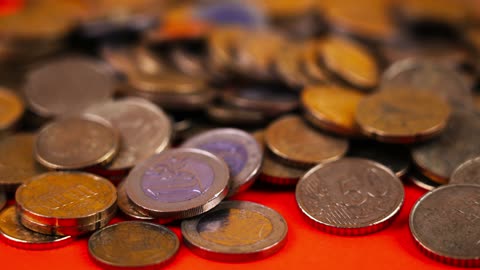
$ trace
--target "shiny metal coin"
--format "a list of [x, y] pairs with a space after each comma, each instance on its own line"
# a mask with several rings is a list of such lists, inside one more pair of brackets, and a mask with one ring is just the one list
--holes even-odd
[[471, 159], [463, 163], [458, 167], [454, 170], [449, 180], [449, 184], [475, 184], [480, 185], [480, 157], [476, 157], [478, 158]]

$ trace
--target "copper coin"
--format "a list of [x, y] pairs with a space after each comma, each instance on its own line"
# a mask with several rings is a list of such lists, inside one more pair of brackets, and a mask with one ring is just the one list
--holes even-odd
[[188, 247], [195, 253], [200, 256], [208, 259], [226, 261], [246, 261], [260, 259], [271, 255], [279, 251], [286, 244], [287, 229], [287, 224], [283, 217], [273, 209], [267, 207], [256, 203], [243, 201], [227, 201], [222, 203], [210, 211], [196, 218], [183, 221], [181, 225], [183, 239]]
[[431, 179], [421, 173], [418, 169], [412, 167], [406, 176], [407, 180], [408, 179], [414, 184], [422, 189], [430, 191], [440, 186], [441, 184], [431, 180]]
[[149, 215], [155, 218], [176, 219], [186, 218], [198, 215], [216, 206], [228, 194], [229, 169], [224, 161], [208, 152], [197, 149], [182, 148], [180, 149], [170, 150], [157, 154], [135, 166], [126, 179], [126, 192], [131, 201], [137, 206], [147, 211]]
[[480, 267], [480, 250], [478, 246], [480, 239], [480, 227], [477, 221], [480, 214], [480, 185], [455, 184], [457, 185], [449, 185], [438, 188], [426, 194], [416, 203], [411, 212], [409, 224], [411, 232], [417, 244], [426, 255], [441, 262], [457, 266], [470, 267]]
[[304, 45], [303, 54], [302, 52], [301, 59], [300, 68], [303, 73], [314, 82], [324, 82], [327, 80], [328, 76], [326, 72], [320, 64], [320, 59], [322, 44], [322, 40], [313, 40], [311, 41], [306, 41]]
[[[115, 214], [117, 196], [115, 187], [108, 180], [91, 174], [70, 172], [50, 172], [33, 178], [28, 182], [20, 186], [17, 190], [15, 197], [18, 207], [18, 213], [21, 218], [22, 224], [28, 228], [41, 233], [61, 235], [70, 234], [78, 234], [88, 232], [84, 229], [93, 230], [98, 229], [100, 225], [105, 225], [108, 221]], [[74, 228], [78, 228], [77, 232]]]
[[129, 217], [136, 219], [143, 220], [154, 220], [155, 218], [150, 216], [147, 212], [133, 204], [128, 197], [128, 196], [125, 189], [125, 181], [123, 181], [118, 184], [117, 189], [117, 195], [118, 197], [117, 204], [119, 208], [123, 213]]
[[480, 144], [477, 135], [480, 131], [480, 116], [470, 113], [455, 113], [452, 116], [445, 131], [436, 139], [430, 142], [416, 146], [412, 150], [412, 157], [415, 164], [423, 173], [433, 180], [440, 183], [447, 183], [449, 178], [455, 169], [467, 160], [480, 156]]
[[37, 233], [26, 228], [19, 222], [16, 211], [15, 206], [11, 206], [0, 212], [0, 234], [5, 242], [10, 245], [14, 246], [18, 248], [37, 250], [50, 249], [60, 247], [71, 243], [74, 239], [70, 236], [54, 236]]
[[52, 61], [33, 70], [28, 74], [25, 89], [26, 100], [31, 110], [40, 116], [47, 117], [60, 116], [80, 112], [95, 103], [102, 102], [109, 100], [113, 96], [114, 86], [112, 76], [103, 66], [93, 60], [77, 57], [71, 57]]
[[348, 141], [344, 139], [331, 136], [316, 130], [306, 124], [303, 119], [295, 115], [289, 115], [281, 118], [270, 124], [266, 130], [265, 135], [265, 141], [268, 149], [280, 158], [284, 160], [300, 166], [307, 167], [323, 162], [335, 160], [343, 156], [346, 152], [348, 148]]
[[306, 117], [305, 118], [315, 126], [340, 135], [354, 136], [360, 133], [356, 124], [355, 118], [355, 114], [358, 104], [365, 95], [353, 89], [335, 86], [310, 86], [303, 89], [301, 96], [301, 101], [304, 111]]
[[136, 164], [154, 154], [162, 151], [168, 148], [172, 134], [172, 129], [171, 124], [165, 113], [155, 105], [146, 100], [138, 98], [127, 98], [121, 100], [104, 103], [93, 106], [86, 110], [86, 113], [97, 115], [111, 122], [114, 127], [119, 131], [121, 139], [120, 148], [118, 154], [107, 168], [110, 170], [119, 170], [131, 168]]
[[106, 268], [112, 268], [114, 267], [123, 268], [148, 269], [162, 267], [172, 260], [179, 248], [180, 244], [179, 240], [173, 232], [164, 226], [145, 222], [133, 221], [127, 221], [114, 224], [104, 228], [94, 233], [88, 240], [88, 247], [89, 253], [96, 263]]
[[14, 126], [19, 121], [23, 114], [24, 110], [24, 105], [22, 100], [15, 94], [9, 90], [0, 88], [0, 131], [8, 130]]
[[480, 157], [468, 160], [455, 169], [452, 174], [449, 180], [449, 184], [475, 184], [480, 185]]
[[296, 199], [301, 211], [313, 225], [330, 233], [344, 235], [358, 235], [372, 233], [384, 228], [392, 222], [392, 218], [397, 215], [404, 201], [404, 192], [402, 183], [389, 169], [375, 162], [357, 158], [346, 158], [336, 161], [318, 165], [306, 173], [299, 182], [296, 189]]
[[97, 116], [90, 115], [86, 116], [78, 116], [57, 120], [49, 124], [40, 130], [34, 146], [34, 154], [37, 161], [48, 168], [57, 169], [79, 169], [101, 164], [105, 164], [112, 160], [118, 151], [120, 141], [118, 132], [112, 126], [109, 122]]
[[0, 189], [4, 189], [10, 191], [14, 191], [18, 185], [23, 183], [32, 177], [46, 171], [42, 166], [35, 161], [33, 154], [35, 135], [28, 133], [18, 133], [6, 137], [0, 141]]
[[394, 143], [410, 143], [427, 140], [439, 134], [445, 127], [450, 114], [450, 107], [445, 101], [435, 94], [407, 89], [393, 91], [384, 91], [378, 92], [365, 98], [358, 104], [356, 114], [356, 120], [363, 133], [380, 141]]
[[230, 128], [220, 128], [204, 132], [193, 137], [187, 140], [182, 146], [188, 148], [198, 148], [209, 152], [224, 160], [229, 167], [230, 175], [230, 190], [228, 196], [229, 197], [250, 187], [260, 172], [260, 167], [262, 163], [263, 156], [263, 152], [259, 145], [253, 137], [253, 136], [242, 130]]

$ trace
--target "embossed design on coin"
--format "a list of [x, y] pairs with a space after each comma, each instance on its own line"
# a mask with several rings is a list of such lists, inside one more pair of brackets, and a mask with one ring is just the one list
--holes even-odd
[[34, 150], [35, 158], [44, 166], [55, 169], [79, 169], [95, 165], [109, 162], [114, 157], [118, 150], [119, 144], [119, 135], [109, 122], [100, 117], [88, 115], [87, 116], [67, 118], [55, 121], [45, 127], [40, 131], [36, 140]]
[[241, 201], [227, 201], [222, 203], [207, 213], [194, 219], [186, 220], [182, 222], [182, 233], [187, 245], [194, 252], [203, 257], [210, 259], [232, 261], [261, 259], [278, 251], [285, 243], [287, 231], [287, 225], [282, 216], [272, 209], [256, 203]]
[[442, 262], [459, 266], [480, 267], [480, 223], [478, 222], [480, 215], [480, 186], [476, 185], [459, 184], [457, 185], [449, 185], [438, 188], [426, 194], [415, 204], [410, 215], [410, 230], [419, 247], [429, 256]]
[[164, 265], [170, 261], [178, 251], [180, 243], [176, 235], [166, 227], [159, 225], [150, 223], [135, 221], [128, 221], [115, 224], [104, 228], [98, 231], [91, 236], [88, 242], [89, 253], [97, 263], [103, 266], [112, 267], [133, 267], [138, 268], [145, 267], [159, 267]]
[[296, 189], [296, 200], [302, 212], [316, 226], [330, 233], [346, 235], [357, 235], [375, 232], [387, 226], [400, 210], [404, 199], [404, 192], [402, 183], [389, 169], [375, 162], [358, 158], [346, 158], [331, 162], [318, 165], [306, 173], [299, 182]]
[[449, 181], [450, 184], [475, 184], [480, 185], [480, 157], [478, 157], [467, 161], [463, 163], [453, 172]]
[[117, 195], [118, 197], [117, 204], [120, 209], [124, 214], [128, 216], [136, 219], [147, 220], [153, 220], [154, 218], [150, 216], [147, 212], [140, 208], [139, 208], [132, 203], [128, 197], [126, 193], [125, 186], [125, 181], [123, 181], [118, 184], [117, 189]]
[[18, 122], [23, 114], [25, 108], [22, 100], [15, 94], [9, 90], [0, 88], [0, 130], [6, 130], [12, 127], [16, 123]]

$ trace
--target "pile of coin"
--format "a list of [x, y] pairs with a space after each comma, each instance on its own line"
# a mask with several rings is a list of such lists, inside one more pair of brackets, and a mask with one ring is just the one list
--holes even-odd
[[[431, 258], [456, 266], [480, 266], [478, 218], [480, 214], [480, 142], [475, 135], [480, 131], [480, 95], [477, 91], [480, 71], [474, 59], [480, 55], [480, 8], [472, 1], [397, 1], [393, 0], [341, 1], [282, 0], [216, 1], [106, 1], [71, 0], [60, 3], [49, 1], [26, 1], [22, 9], [0, 18], [0, 69], [8, 71], [0, 79], [0, 209], [5, 207], [8, 195], [16, 202], [0, 212], [0, 234], [7, 243], [25, 249], [55, 248], [73, 242], [77, 236], [89, 234], [88, 249], [93, 261], [104, 267], [160, 267], [173, 260], [181, 244], [177, 236], [166, 227], [181, 223], [183, 243], [196, 254], [211, 260], [240, 261], [260, 259], [276, 253], [286, 244], [287, 222], [277, 211], [253, 202], [230, 200], [255, 185], [256, 179], [267, 187], [294, 188], [297, 205], [289, 206], [301, 212], [309, 224], [327, 233], [352, 236], [374, 233], [394, 222], [405, 200], [403, 180], [430, 191], [418, 201], [410, 213], [410, 231], [419, 248]], [[125, 221], [110, 225], [118, 206]]]

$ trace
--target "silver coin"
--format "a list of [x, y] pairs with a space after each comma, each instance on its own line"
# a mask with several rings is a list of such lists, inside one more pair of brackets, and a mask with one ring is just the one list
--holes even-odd
[[451, 177], [449, 181], [450, 184], [475, 184], [480, 185], [480, 157], [478, 157], [467, 161], [462, 164], [453, 172]]

